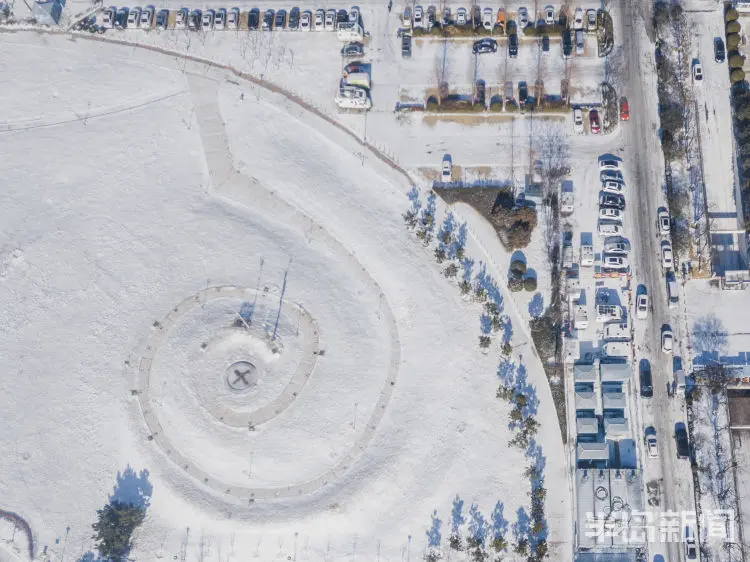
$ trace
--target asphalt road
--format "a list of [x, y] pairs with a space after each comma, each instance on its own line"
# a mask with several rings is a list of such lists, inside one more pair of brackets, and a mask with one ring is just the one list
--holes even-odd
[[[664, 184], [664, 165], [658, 135], [658, 116], [654, 57], [645, 55], [654, 48], [641, 43], [648, 40], [639, 25], [632, 2], [642, 0], [624, 0], [621, 34], [629, 60], [627, 81], [631, 120], [624, 128], [625, 151], [622, 155], [627, 173], [630, 207], [637, 212], [631, 212], [635, 269], [633, 279], [634, 285], [643, 284], [648, 290], [652, 308], [646, 320], [636, 320], [636, 366], [642, 358], [650, 360], [655, 395], [649, 399], [640, 399], [643, 426], [653, 425], [656, 430], [659, 448], [659, 459], [644, 458], [644, 481], [659, 479], [661, 496], [659, 508], [645, 506], [658, 512], [692, 510], [692, 479], [688, 462], [678, 459], [673, 435], [676, 421], [684, 421], [684, 400], [667, 396], [666, 384], [673, 377], [673, 355], [662, 353], [660, 339], [663, 324], [671, 324], [678, 347], [681, 341], [680, 323], [673, 311], [668, 308], [665, 276], [661, 266], [660, 243], [656, 222], [657, 208], [665, 205]], [[650, 556], [661, 553], [667, 560], [675, 562], [683, 559], [682, 541], [660, 543], [657, 529], [656, 542], [651, 543]], [[656, 513], [655, 521], [658, 525], [659, 517]]]

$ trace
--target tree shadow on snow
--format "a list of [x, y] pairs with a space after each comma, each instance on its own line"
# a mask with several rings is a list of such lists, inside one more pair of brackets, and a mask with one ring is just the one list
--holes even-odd
[[528, 307], [529, 313], [532, 318], [539, 318], [544, 311], [544, 302], [543, 297], [540, 293], [536, 293], [532, 298], [529, 303]]
[[149, 471], [144, 469], [137, 473], [128, 465], [122, 473], [118, 471], [116, 483], [112, 494], [109, 498], [109, 503], [117, 502], [132, 505], [140, 508], [144, 510], [149, 507], [153, 489], [153, 487], [149, 480]]

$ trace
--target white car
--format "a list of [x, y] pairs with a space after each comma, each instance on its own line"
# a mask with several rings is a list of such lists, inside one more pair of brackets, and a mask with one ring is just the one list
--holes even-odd
[[528, 26], [529, 20], [529, 16], [527, 8], [521, 6], [518, 10], [518, 27], [522, 30]]
[[664, 241], [661, 248], [662, 258], [662, 265], [664, 269], [671, 269], [673, 266], [673, 251], [671, 246], [668, 241]]
[[685, 558], [688, 560], [693, 560], [697, 559], [697, 547], [696, 543], [695, 536], [692, 526], [685, 526], [685, 544], [684, 542]]
[[494, 23], [494, 13], [492, 8], [486, 6], [483, 10], [482, 24], [485, 30], [492, 31]]
[[359, 8], [356, 6], [352, 6], [348, 14], [349, 22], [359, 23], [360, 12]]
[[310, 31], [311, 28], [312, 14], [309, 10], [302, 13], [300, 20], [300, 31]]
[[618, 238], [613, 238], [605, 240], [604, 245], [604, 252], [607, 253], [621, 255], [627, 255], [629, 251], [629, 245], [624, 239]]
[[602, 183], [602, 188], [604, 192], [616, 194], [621, 194], [623, 190], [624, 184], [620, 182], [616, 181], [606, 181]]
[[545, 21], [546, 25], [553, 25], [555, 22], [555, 11], [553, 6], [550, 5], [546, 7], [544, 12], [545, 16]]
[[662, 331], [661, 342], [662, 351], [667, 354], [671, 354], [673, 352], [674, 344], [674, 337], [670, 327], [666, 326]]
[[139, 27], [146, 29], [150, 29], [152, 25], [154, 13], [154, 6], [148, 6], [144, 8], [140, 15], [140, 22]]
[[462, 26], [467, 24], [467, 12], [466, 8], [461, 7], [457, 9], [456, 16], [456, 25]]
[[138, 27], [140, 19], [141, 9], [138, 7], [134, 7], [129, 11], [127, 23], [127, 27]]
[[607, 268], [616, 269], [627, 269], [629, 265], [627, 258], [622, 256], [613, 256], [605, 255], [603, 259], [603, 266]]
[[336, 16], [337, 12], [333, 9], [329, 9], [326, 13], [325, 17], [324, 26], [325, 30], [330, 31], [334, 31], [336, 26]]
[[182, 8], [176, 13], [175, 26], [176, 29], [183, 29], [186, 27], [188, 18], [188, 8]]
[[642, 293], [637, 296], [636, 303], [636, 318], [641, 320], [645, 320], [648, 315], [649, 303], [649, 298], [646, 293]]
[[699, 61], [695, 61], [692, 68], [692, 74], [694, 82], [701, 82], [703, 79], [702, 67]]
[[601, 159], [599, 162], [599, 167], [600, 171], [610, 170], [611, 171], [621, 171], [621, 164], [620, 160], [612, 159]]
[[658, 210], [658, 225], [660, 233], [667, 236], [670, 232], [670, 219], [668, 211], [663, 207]]
[[227, 29], [237, 29], [239, 25], [240, 13], [239, 8], [235, 7], [228, 12], [227, 17]]
[[574, 19], [574, 24], [573, 26], [574, 30], [583, 30], [583, 9], [579, 7], [575, 10]]
[[597, 14], [596, 10], [592, 9], [588, 9], [586, 13], [587, 21], [587, 31], [596, 31], [597, 27]]
[[104, 10], [102, 16], [102, 26], [106, 28], [112, 28], [113, 26], [116, 13], [116, 7], [111, 7]]
[[584, 131], [584, 123], [582, 111], [580, 108], [576, 108], [573, 110], [574, 132], [577, 134], [582, 134]]
[[316, 31], [320, 31], [324, 29], [325, 23], [325, 11], [322, 9], [316, 9], [315, 16], [314, 27]]
[[645, 439], [647, 452], [649, 457], [653, 459], [658, 458], [658, 449], [657, 440], [655, 434], [651, 433], [652, 434], [647, 435]]
[[452, 161], [450, 156], [446, 154], [443, 159], [442, 164], [441, 178], [443, 182], [448, 182], [452, 181]]
[[203, 12], [202, 19], [202, 30], [208, 30], [212, 29], [214, 22], [214, 12], [212, 9], [208, 9]]
[[417, 5], [414, 9], [413, 24], [414, 28], [420, 28], [424, 27], [424, 11], [422, 5]]
[[623, 228], [621, 224], [610, 222], [605, 222], [599, 221], [597, 228], [598, 234], [602, 236], [615, 236], [623, 234]]
[[610, 207], [604, 207], [599, 209], [599, 219], [616, 220], [622, 220], [623, 216], [623, 212], [619, 209], [614, 208]]
[[225, 29], [227, 20], [227, 12], [225, 8], [221, 8], [216, 11], [214, 21], [214, 29], [221, 30]]

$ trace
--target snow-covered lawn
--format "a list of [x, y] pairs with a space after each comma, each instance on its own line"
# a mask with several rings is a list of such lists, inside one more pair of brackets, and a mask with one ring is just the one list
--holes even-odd
[[[0, 92], [0, 102], [18, 132], [2, 132], [0, 231], [0, 348], [6, 374], [0, 406], [6, 415], [0, 439], [1, 506], [27, 518], [37, 538], [37, 552], [76, 558], [91, 548], [91, 523], [114, 489], [118, 472], [131, 465], [153, 487], [147, 521], [136, 535], [135, 559], [146, 560], [208, 551], [205, 559], [394, 560], [420, 556], [440, 535], [445, 549], [456, 498], [464, 502], [467, 522], [458, 526], [466, 538], [502, 504], [508, 520], [529, 503], [525, 452], [509, 448], [508, 404], [497, 398], [499, 356], [478, 352], [479, 305], [466, 302], [405, 228], [401, 216], [408, 204], [406, 179], [377, 159], [363, 159], [349, 136], [275, 94], [252, 92], [226, 74], [170, 57], [120, 46], [17, 33], [3, 42], [3, 62], [20, 86]], [[309, 325], [284, 310], [280, 320], [282, 349], [277, 359], [264, 335], [230, 325], [248, 298], [205, 301], [166, 330], [163, 322], [179, 304], [210, 287], [259, 288], [265, 327], [273, 325], [273, 301], [280, 296], [288, 270], [284, 300], [310, 315], [317, 329], [321, 348], [308, 381], [282, 413], [251, 430], [227, 426], [210, 405], [227, 403], [225, 371], [231, 362], [250, 356], [261, 368], [256, 388], [249, 391], [248, 407], [264, 407], [269, 392], [282, 390], [311, 335]], [[539, 398], [538, 442], [544, 455], [550, 548], [564, 559], [569, 551], [569, 501], [560, 433], [540, 363], [525, 349], [513, 354]], [[154, 354], [149, 391], [140, 386], [145, 355]], [[488, 260], [471, 237], [465, 250], [478, 261]], [[154, 436], [143, 415], [157, 418], [165, 434]], [[512, 306], [504, 308], [519, 335], [523, 323]], [[286, 487], [278, 499], [247, 502], [256, 491], [259, 498]], [[178, 455], [189, 460], [189, 468], [173, 461]], [[158, 341], [157, 349], [143, 350], [148, 341]]]

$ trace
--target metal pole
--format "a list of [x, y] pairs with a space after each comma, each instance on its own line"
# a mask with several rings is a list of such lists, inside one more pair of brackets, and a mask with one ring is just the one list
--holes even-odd
[[292, 262], [292, 258], [290, 258], [288, 267], [285, 272], [279, 302], [279, 306], [273, 332], [272, 341], [275, 341], [277, 335], [278, 325], [280, 319], [280, 315], [283, 302], [283, 298], [285, 293], [289, 268]]

